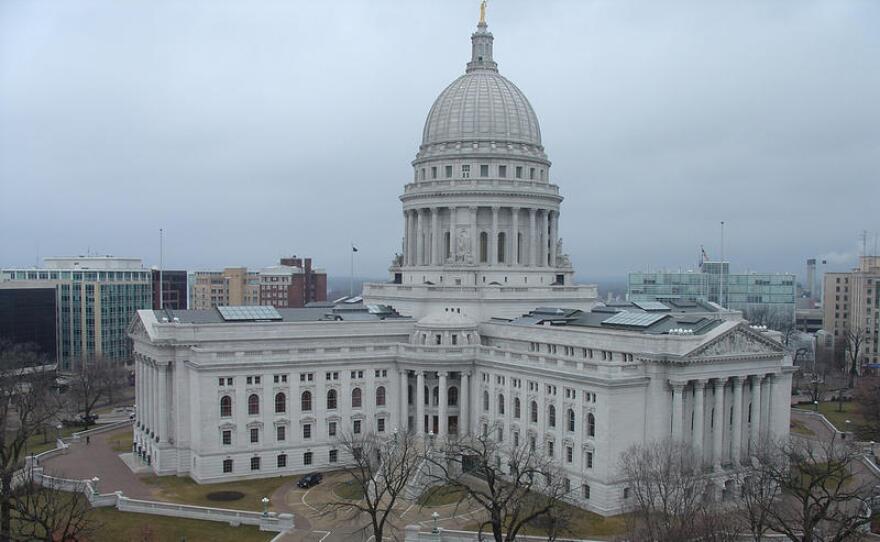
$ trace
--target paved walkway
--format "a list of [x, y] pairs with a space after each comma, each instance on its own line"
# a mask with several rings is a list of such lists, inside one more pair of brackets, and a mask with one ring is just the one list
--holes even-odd
[[91, 436], [89, 445], [83, 441], [71, 444], [67, 454], [57, 456], [41, 462], [46, 474], [75, 479], [90, 479], [96, 476], [100, 478], [99, 491], [105, 493], [121, 490], [127, 498], [151, 498], [151, 489], [134, 474], [119, 457], [119, 452], [114, 451], [108, 441], [112, 440], [117, 436], [130, 431], [130, 427], [112, 431]]

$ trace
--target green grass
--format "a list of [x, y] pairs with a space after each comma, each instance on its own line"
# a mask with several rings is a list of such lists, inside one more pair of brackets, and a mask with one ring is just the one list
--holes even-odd
[[[52, 428], [46, 431], [45, 436], [41, 433], [33, 435], [28, 439], [27, 446], [27, 455], [38, 454], [55, 448], [57, 437], [59, 434], [58, 429]], [[62, 438], [71, 436], [75, 432], [82, 430], [82, 427], [76, 427], [64, 426], [59, 433]]]
[[[840, 431], [855, 431], [857, 427], [863, 425], [865, 421], [861, 414], [857, 410], [856, 402], [850, 401], [842, 403], [842, 411], [838, 411], [839, 405], [835, 400], [834, 402], [823, 402], [818, 404], [818, 411], [822, 414]], [[850, 420], [851, 423], [847, 424], [845, 420]]]
[[364, 498], [363, 487], [354, 480], [349, 480], [336, 484], [333, 488], [334, 494], [338, 497], [345, 500], [359, 500]]
[[175, 518], [144, 514], [121, 512], [111, 508], [93, 509], [93, 518], [101, 527], [89, 538], [89, 542], [144, 542], [148, 541], [159, 542], [177, 542], [185, 539], [188, 542], [268, 542], [276, 533], [260, 532], [256, 526], [246, 526], [232, 527], [227, 523]]
[[418, 502], [421, 506], [428, 507], [436, 507], [448, 505], [462, 501], [466, 497], [466, 493], [462, 488], [451, 486], [436, 486], [429, 489], [421, 495]]
[[132, 452], [133, 433], [133, 429], [126, 430], [127, 431], [109, 436], [107, 441], [113, 451], [119, 453]]
[[[143, 482], [155, 489], [154, 498], [170, 502], [222, 508], [228, 508], [255, 511], [262, 511], [261, 498], [270, 496], [279, 488], [286, 483], [296, 480], [299, 477], [274, 477], [215, 484], [197, 484], [189, 478], [170, 476], [157, 477], [152, 475], [139, 477]], [[210, 501], [205, 495], [217, 491], [238, 491], [244, 494], [244, 498], [231, 502]], [[275, 509], [270, 503], [270, 511]]]
[[806, 436], [814, 436], [816, 433], [807, 427], [800, 421], [792, 420], [790, 423], [790, 430], [791, 432]]
[[[566, 508], [565, 512], [568, 517], [568, 527], [562, 532], [558, 534], [560, 538], [587, 538], [613, 540], [618, 539], [627, 532], [626, 520], [624, 515], [606, 517], [565, 504], [559, 506]], [[546, 529], [535, 526], [526, 526], [521, 532], [526, 535], [543, 536], [547, 534]], [[473, 522], [464, 526], [462, 530], [475, 531], [479, 530], [480, 522]], [[490, 528], [486, 527], [483, 532]]]

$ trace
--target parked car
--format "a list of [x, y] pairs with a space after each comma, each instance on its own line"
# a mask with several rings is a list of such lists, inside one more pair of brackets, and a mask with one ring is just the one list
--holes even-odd
[[323, 477], [321, 473], [311, 473], [306, 475], [297, 482], [297, 487], [306, 489], [310, 488], [320, 483]]

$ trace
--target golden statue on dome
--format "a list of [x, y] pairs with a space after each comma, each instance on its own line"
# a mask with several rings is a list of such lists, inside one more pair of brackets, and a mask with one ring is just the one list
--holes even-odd
[[487, 0], [482, 0], [480, 4], [480, 24], [486, 24], [486, 19], [485, 19], [487, 3]]

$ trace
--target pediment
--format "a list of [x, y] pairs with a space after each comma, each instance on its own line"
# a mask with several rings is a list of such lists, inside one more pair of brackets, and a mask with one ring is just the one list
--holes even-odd
[[761, 354], [774, 355], [783, 353], [783, 348], [781, 344], [749, 329], [744, 325], [740, 325], [694, 350], [686, 356], [691, 357], [724, 357]]
[[139, 314], [132, 321], [129, 325], [128, 330], [128, 335], [133, 338], [141, 338], [148, 339], [149, 335]]

